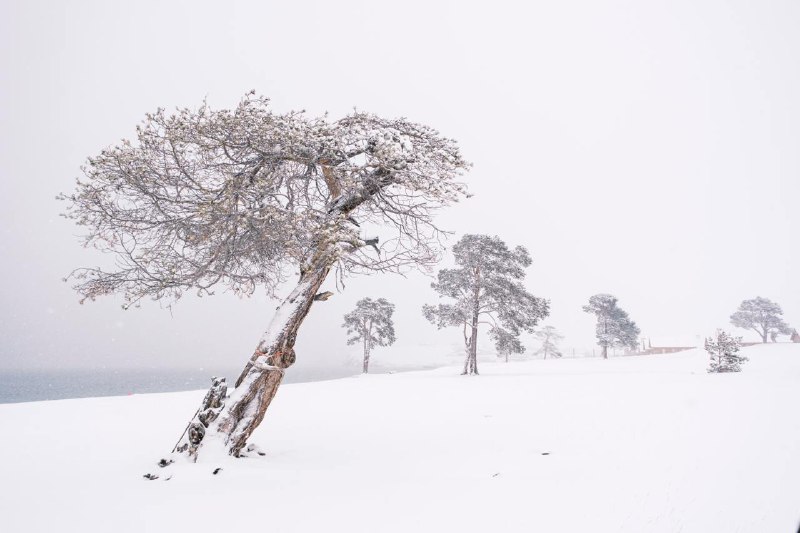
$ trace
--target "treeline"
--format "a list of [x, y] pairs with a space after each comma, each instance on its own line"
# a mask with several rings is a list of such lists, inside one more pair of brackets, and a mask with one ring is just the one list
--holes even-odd
[[[437, 280], [430, 285], [443, 301], [435, 305], [427, 304], [422, 307], [423, 316], [438, 328], [455, 327], [463, 333], [465, 357], [462, 374], [478, 374], [477, 345], [480, 329], [485, 326], [499, 356], [508, 361], [509, 355], [525, 353], [525, 347], [521, 339], [523, 333], [533, 333], [542, 343], [536, 354], [557, 358], [562, 355], [558, 345], [563, 338], [553, 326], [548, 325], [536, 331], [536, 326], [550, 314], [550, 301], [534, 295], [524, 287], [526, 269], [533, 263], [529, 253], [523, 246], [510, 247], [497, 236], [466, 234], [452, 248], [456, 267], [438, 270]], [[383, 298], [365, 298], [358, 301], [354, 309], [345, 315], [343, 325], [348, 331], [348, 344], [361, 343], [363, 351], [363, 372], [368, 373], [370, 357], [373, 347], [392, 345], [396, 339], [393, 319], [394, 305]], [[591, 296], [581, 310], [596, 316], [595, 335], [603, 358], [608, 360], [609, 348], [638, 349], [640, 329], [614, 295], [601, 293]], [[779, 305], [764, 297], [744, 301], [730, 318], [734, 326], [756, 331], [765, 343], [768, 338], [775, 342], [779, 334], [798, 336], [781, 317], [783, 312]], [[709, 372], [739, 371], [746, 358], [737, 355], [742, 339], [721, 330], [705, 340], [705, 346], [711, 360]]]

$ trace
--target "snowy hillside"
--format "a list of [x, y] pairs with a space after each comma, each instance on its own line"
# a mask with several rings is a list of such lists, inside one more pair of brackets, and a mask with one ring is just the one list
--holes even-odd
[[153, 463], [171, 449], [184, 422], [190, 418], [204, 392], [0, 405], [2, 484], [0, 489], [3, 530], [17, 532], [72, 531], [92, 532], [347, 531], [463, 531], [795, 532], [800, 513], [800, 345], [783, 344], [746, 348], [743, 353], [752, 359], [740, 374], [708, 375], [706, 357], [698, 351], [658, 356], [482, 364], [480, 377], [461, 377], [455, 367], [415, 373], [380, 375], [284, 386], [253, 439], [268, 454], [259, 458], [187, 464], [174, 465], [172, 480], [144, 481], [144, 472], [163, 474]]

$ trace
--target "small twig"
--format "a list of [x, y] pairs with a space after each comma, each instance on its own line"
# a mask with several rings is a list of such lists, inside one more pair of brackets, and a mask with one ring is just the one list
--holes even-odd
[[197, 410], [188, 423], [175, 445], [172, 451], [173, 454], [191, 425], [193, 420], [194, 420], [202, 409], [203, 408], [203, 404], [201, 404], [201, 405]]

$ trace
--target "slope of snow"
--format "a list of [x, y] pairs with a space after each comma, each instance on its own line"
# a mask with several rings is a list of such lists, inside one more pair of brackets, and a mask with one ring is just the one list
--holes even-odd
[[[3, 461], [0, 505], [3, 531], [153, 532], [286, 531], [463, 531], [795, 532], [800, 516], [800, 345], [754, 346], [743, 351], [751, 359], [741, 374], [707, 375], [705, 354], [695, 350], [673, 355], [482, 364], [480, 377], [461, 377], [455, 367], [403, 374], [365, 376], [326, 382], [284, 385], [253, 439], [268, 455], [237, 460], [204, 458], [197, 464], [175, 464], [169, 482], [153, 463], [170, 450], [205, 392], [196, 392], [0, 405], [0, 455]], [[157, 481], [143, 480], [146, 471], [162, 475]]]

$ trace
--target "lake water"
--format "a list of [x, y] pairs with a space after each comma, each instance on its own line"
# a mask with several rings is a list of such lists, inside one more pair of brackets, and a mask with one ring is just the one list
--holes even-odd
[[[0, 371], [0, 403], [16, 403], [20, 402], [106, 396], [117, 396], [146, 393], [167, 392], [207, 389], [210, 385], [212, 376], [225, 376], [231, 382], [238, 378], [241, 368], [216, 369], [216, 372], [208, 369], [136, 369], [44, 370]], [[291, 369], [287, 372], [284, 383], [316, 381], [345, 377], [358, 374], [357, 367], [344, 367], [338, 368], [328, 368], [323, 370]]]

